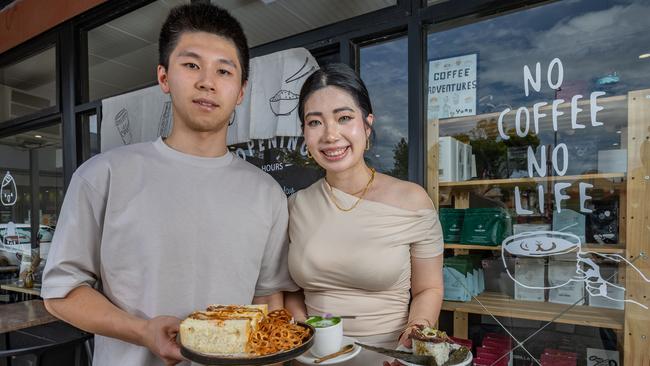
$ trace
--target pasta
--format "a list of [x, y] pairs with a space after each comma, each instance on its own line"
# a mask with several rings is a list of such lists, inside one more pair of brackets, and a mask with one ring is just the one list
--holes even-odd
[[287, 310], [283, 309], [279, 309], [271, 312], [261, 321], [258, 324], [258, 329], [252, 333], [248, 343], [248, 352], [261, 356], [292, 349], [302, 344], [304, 340], [309, 337], [309, 329], [305, 328], [293, 323], [293, 318]]

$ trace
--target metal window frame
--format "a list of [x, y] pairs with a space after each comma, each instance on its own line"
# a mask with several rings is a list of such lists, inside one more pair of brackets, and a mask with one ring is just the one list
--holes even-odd
[[[408, 99], [409, 180], [424, 186], [426, 166], [425, 105], [424, 65], [426, 53], [426, 38], [429, 33], [473, 23], [504, 14], [546, 4], [556, 0], [465, 0], [461, 6], [456, 0], [426, 6], [426, 0], [397, 0], [396, 5], [251, 48], [251, 58], [294, 47], [304, 47], [315, 53], [332, 51], [337, 48], [342, 62], [357, 68], [359, 47], [384, 40], [398, 34], [406, 34], [408, 38]], [[0, 55], [0, 66], [9, 64], [39, 52], [54, 44], [57, 48], [57, 105], [31, 115], [0, 123], [0, 136], [28, 128], [33, 124], [46, 119], [60, 118], [63, 124], [64, 172], [66, 189], [74, 170], [81, 163], [83, 147], [80, 142], [80, 130], [77, 124], [77, 116], [90, 110], [101, 111], [101, 100], [88, 101], [88, 52], [87, 35], [88, 31], [149, 4], [155, 0], [114, 0], [102, 4], [21, 45]], [[193, 2], [204, 2], [208, 0], [189, 0]]]

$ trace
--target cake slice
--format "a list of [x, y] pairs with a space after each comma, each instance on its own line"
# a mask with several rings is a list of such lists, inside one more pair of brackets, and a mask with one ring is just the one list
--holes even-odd
[[180, 331], [181, 343], [187, 348], [197, 352], [220, 355], [245, 353], [251, 333], [257, 329], [257, 325], [268, 313], [268, 305], [211, 305], [204, 311], [198, 311], [191, 314], [181, 322]]

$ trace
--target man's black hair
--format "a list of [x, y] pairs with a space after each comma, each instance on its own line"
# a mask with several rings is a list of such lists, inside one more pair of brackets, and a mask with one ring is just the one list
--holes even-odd
[[248, 80], [249, 72], [249, 51], [246, 38], [240, 23], [224, 9], [217, 6], [206, 3], [193, 3], [179, 6], [172, 9], [161, 29], [159, 37], [159, 64], [168, 69], [170, 55], [176, 46], [181, 35], [187, 32], [205, 32], [217, 35], [225, 38], [233, 42], [238, 52], [238, 56], [242, 72], [242, 84]]

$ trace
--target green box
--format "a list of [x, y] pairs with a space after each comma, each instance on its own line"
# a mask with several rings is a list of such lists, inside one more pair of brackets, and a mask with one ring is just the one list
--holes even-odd
[[461, 237], [462, 244], [471, 244], [493, 246], [501, 245], [503, 240], [512, 233], [512, 221], [511, 216], [505, 209], [499, 208], [477, 208], [473, 209], [466, 209], [465, 212]]
[[440, 211], [440, 220], [443, 232], [443, 239], [444, 243], [461, 243], [461, 238], [465, 209], [441, 208]]

